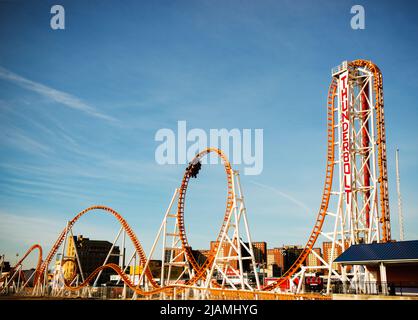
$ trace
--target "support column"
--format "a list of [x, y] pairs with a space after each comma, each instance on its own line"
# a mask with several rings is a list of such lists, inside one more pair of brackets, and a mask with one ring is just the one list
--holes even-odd
[[386, 267], [382, 261], [380, 264], [380, 280], [382, 288], [382, 293], [386, 295], [388, 294], [387, 277], [386, 271]]

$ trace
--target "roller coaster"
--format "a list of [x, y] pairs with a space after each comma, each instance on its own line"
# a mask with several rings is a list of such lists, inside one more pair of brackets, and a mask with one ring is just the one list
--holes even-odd
[[[272, 284], [261, 286], [258, 276], [239, 172], [234, 170], [223, 151], [216, 148], [208, 148], [198, 153], [185, 170], [180, 187], [175, 190], [149, 254], [146, 254], [134, 232], [127, 222], [117, 211], [105, 206], [92, 206], [78, 213], [66, 226], [59, 235], [45, 259], [42, 258], [42, 247], [34, 244], [6, 276], [0, 279], [0, 291], [4, 293], [13, 288], [14, 292], [42, 296], [48, 295], [63, 296], [72, 294], [89, 297], [93, 295], [98, 278], [104, 269], [112, 269], [123, 284], [123, 298], [148, 299], [330, 299], [331, 284], [336, 281], [352, 282], [359, 291], [363, 290], [361, 282], [369, 280], [367, 271], [359, 265], [351, 268], [336, 266], [333, 262], [338, 252], [342, 252], [353, 244], [391, 241], [383, 93], [382, 73], [374, 63], [364, 60], [346, 61], [332, 70], [332, 78], [327, 97], [327, 151], [325, 180], [320, 208], [311, 233], [301, 254], [283, 276]], [[220, 230], [203, 263], [197, 262], [187, 238], [184, 215], [187, 190], [192, 179], [197, 178], [203, 158], [211, 153], [216, 154], [221, 160], [225, 171], [227, 186], [227, 193], [225, 211]], [[121, 226], [112, 248], [123, 233], [123, 246], [127, 235], [135, 249], [128, 263], [108, 263], [110, 252], [104, 263], [84, 278], [77, 251], [71, 257], [66, 254], [67, 245], [73, 236], [72, 228], [81, 217], [100, 210], [114, 217]], [[324, 269], [326, 278], [326, 294], [305, 294], [302, 285], [305, 274], [311, 268]], [[35, 250], [39, 251], [37, 267], [27, 279], [22, 274], [23, 262]], [[327, 262], [313, 250], [320, 237], [332, 242], [331, 255]], [[159, 279], [154, 277], [150, 268], [150, 262], [155, 255], [161, 239], [161, 273]], [[251, 284], [244, 276], [243, 262], [248, 260], [255, 276], [255, 284]], [[135, 267], [139, 265], [138, 281], [126, 274], [130, 263]], [[61, 248], [61, 259], [57, 259], [53, 279], [49, 279], [49, 267]], [[305, 262], [311, 253], [321, 262], [320, 266], [308, 267]], [[70, 276], [64, 276], [65, 265], [72, 263], [78, 271]], [[183, 271], [174, 281], [172, 271], [175, 266]], [[291, 291], [282, 288], [287, 284]]]

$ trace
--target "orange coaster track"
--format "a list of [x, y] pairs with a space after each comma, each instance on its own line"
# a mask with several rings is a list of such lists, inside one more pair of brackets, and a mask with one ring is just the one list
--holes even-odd
[[38, 259], [36, 268], [34, 272], [35, 272], [34, 283], [38, 283], [37, 282], [39, 278], [39, 272], [42, 262], [42, 258], [43, 254], [42, 251], [42, 247], [38, 244], [34, 244], [36, 245], [31, 246], [24, 255], [16, 264], [11, 270], [10, 269], [9, 275], [13, 278], [7, 279], [8, 276], [3, 276], [5, 277], [0, 278], [0, 283], [6, 280], [10, 282], [17, 274], [18, 273], [15, 274], [16, 271], [33, 251], [37, 249], [38, 251]]
[[390, 215], [389, 206], [388, 180], [387, 169], [386, 140], [386, 135], [384, 113], [383, 84], [383, 77], [379, 68], [373, 63], [369, 61], [359, 59], [351, 62], [348, 66], [365, 68], [372, 72], [374, 77], [374, 83], [373, 90], [375, 97], [375, 102], [377, 129], [378, 138], [377, 142], [378, 148], [378, 161], [379, 173], [380, 195], [380, 206], [381, 212], [380, 221], [382, 228], [382, 241], [387, 242], [391, 241]]
[[[225, 228], [233, 205], [234, 195], [232, 186], [233, 172], [229, 162], [224, 153], [220, 150], [216, 148], [208, 148], [196, 155], [191, 163], [197, 163], [205, 156], [212, 152], [217, 154], [218, 157], [222, 159], [226, 174], [227, 180], [227, 198], [224, 219], [215, 245], [210, 252], [207, 259], [202, 266], [198, 264], [194, 257], [190, 246], [187, 239], [184, 222], [184, 209], [186, 192], [191, 175], [189, 168], [186, 169], [179, 192], [177, 212], [177, 218], [180, 238], [187, 260], [195, 272], [194, 277], [186, 282], [186, 287], [195, 284], [198, 280], [206, 278], [206, 271], [212, 266], [220, 239]], [[155, 282], [149, 269], [145, 271], [148, 279], [152, 284], [155, 290], [145, 291], [134, 285], [118, 265], [109, 263], [94, 270], [82, 283], [77, 286], [70, 286], [71, 281], [65, 281], [65, 288], [71, 291], [77, 291], [84, 287], [89, 285], [90, 281], [102, 270], [108, 268], [113, 269], [121, 278], [126, 285], [140, 295], [153, 295], [162, 292], [172, 292], [175, 287], [179, 292], [186, 288], [182, 286], [176, 285], [161, 287]], [[116, 217], [127, 232], [135, 246], [136, 251], [139, 255], [141, 259], [141, 266], [144, 267], [146, 263], [146, 257], [138, 239], [134, 236], [133, 232], [127, 223], [117, 212], [110, 208], [101, 206], [94, 206], [80, 212], [69, 224], [69, 228], [83, 215], [89, 211], [95, 209], [99, 209], [107, 211]], [[54, 245], [40, 271], [43, 272], [53, 257], [64, 240], [67, 231], [64, 229]], [[213, 286], [219, 286], [214, 281]]]
[[[205, 279], [207, 272], [213, 264], [221, 236], [227, 226], [227, 222], [234, 203], [233, 182], [233, 171], [229, 162], [225, 155], [221, 150], [214, 148], [208, 148], [198, 154], [191, 163], [195, 164], [208, 154], [214, 152], [223, 162], [227, 179], [227, 197], [224, 218], [216, 243], [209, 253], [206, 261], [200, 266], [194, 257], [187, 239], [184, 220], [184, 211], [187, 188], [192, 174], [188, 166], [185, 172], [179, 192], [177, 211], [177, 219], [182, 247], [186, 255], [187, 261], [195, 272], [193, 278], [188, 281], [185, 286], [179, 285], [174, 285], [162, 287], [153, 279], [150, 269], [144, 270], [146, 276], [154, 289], [145, 292], [132, 282], [118, 265], [110, 263], [96, 269], [79, 285], [74, 287], [65, 282], [66, 290], [76, 291], [88, 285], [91, 280], [103, 269], [111, 268], [118, 274], [126, 285], [140, 295], [151, 295], [162, 292], [173, 292], [174, 288], [181, 290], [196, 283], [200, 279]], [[287, 272], [276, 282], [263, 288], [264, 293], [277, 288], [292, 277], [300, 268], [312, 250], [321, 232], [327, 212], [331, 194], [334, 173], [336, 132], [335, 128], [336, 120], [336, 108], [335, 103], [337, 92], [337, 82], [334, 77], [329, 88], [327, 102], [327, 155], [325, 180], [321, 204], [313, 229], [304, 250]], [[349, 68], [365, 68], [374, 74], [374, 84], [375, 106], [377, 117], [378, 151], [379, 178], [380, 188], [380, 221], [382, 229], [382, 241], [386, 242], [391, 240], [390, 228], [387, 178], [386, 149], [383, 103], [382, 76], [378, 67], [368, 60], [356, 60], [348, 63]], [[39, 249], [40, 253], [36, 270], [36, 282], [41, 283], [46, 270], [63, 242], [70, 229], [84, 214], [94, 210], [102, 210], [114, 216], [129, 236], [140, 259], [140, 265], [144, 268], [147, 261], [146, 255], [139, 241], [131, 228], [122, 216], [114, 210], [105, 206], [92, 206], [78, 213], [61, 233], [42, 264], [42, 248], [38, 245], [34, 245], [19, 262], [15, 268], [23, 261], [32, 250]], [[240, 290], [223, 290], [231, 292]], [[211, 291], [220, 289], [205, 289]]]
[[[219, 299], [223, 300], [232, 299], [251, 299], [274, 300], [293, 300], [297, 299], [320, 300], [330, 300], [330, 297], [317, 294], [281, 294], [266, 292], [260, 292], [240, 290], [226, 290], [209, 288], [209, 289], [193, 287], [193, 289], [206, 292], [211, 299]], [[77, 291], [82, 289], [88, 285], [99, 272], [105, 269], [113, 269], [121, 278], [124, 283], [139, 296], [149, 297], [163, 293], [168, 296], [173, 296], [191, 288], [186, 285], [170, 285], [153, 289], [154, 290], [145, 291], [134, 285], [124, 272], [120, 268], [118, 265], [110, 263], [100, 267], [93, 271], [84, 282], [77, 286], [69, 286], [67, 282], [65, 282], [65, 288], [70, 291]]]
[[[306, 245], [299, 257], [283, 276], [277, 281], [263, 288], [263, 290], [272, 290], [278, 287], [290, 279], [301, 267], [312, 250], [322, 230], [329, 204], [331, 193], [334, 173], [336, 132], [335, 128], [336, 120], [336, 109], [335, 102], [337, 95], [337, 80], [333, 78], [329, 88], [327, 102], [327, 157], [325, 181], [322, 199], [318, 215], [313, 229]], [[375, 98], [375, 105], [377, 121], [378, 147], [378, 157], [380, 192], [380, 221], [382, 229], [382, 242], [387, 242], [391, 240], [390, 228], [388, 188], [386, 153], [386, 145], [384, 115], [383, 90], [382, 75], [378, 67], [370, 61], [363, 60], [359, 59], [348, 63], [349, 68], [359, 67], [368, 69], [374, 75], [374, 85], [373, 90]]]
[[194, 284], [197, 280], [205, 278], [207, 269], [210, 269], [214, 261], [217, 250], [222, 234], [225, 229], [233, 205], [234, 195], [232, 186], [233, 172], [229, 162], [222, 150], [215, 148], [208, 148], [196, 155], [191, 164], [201, 160], [205, 156], [212, 152], [217, 154], [219, 158], [221, 158], [223, 162], [227, 179], [227, 196], [225, 213], [223, 222], [215, 244], [211, 249], [205, 262], [200, 266], [194, 257], [190, 246], [187, 239], [184, 222], [184, 210], [186, 194], [187, 189], [191, 175], [190, 171], [186, 169], [179, 192], [177, 214], [177, 218], [179, 229], [179, 233], [182, 245], [182, 247], [186, 254], [187, 260], [195, 272], [195, 276], [186, 283], [189, 284]]
[[[193, 285], [200, 279], [204, 279], [206, 275], [206, 271], [212, 266], [220, 239], [225, 228], [233, 205], [234, 196], [232, 186], [233, 173], [230, 164], [228, 160], [222, 151], [216, 148], [208, 148], [196, 155], [192, 163], [200, 161], [203, 157], [212, 152], [217, 154], [223, 161], [227, 179], [227, 199], [224, 219], [215, 245], [209, 253], [208, 258], [202, 266], [198, 264], [193, 255], [190, 245], [188, 243], [184, 223], [184, 209], [186, 192], [191, 175], [190, 170], [186, 169], [179, 192], [177, 212], [177, 218], [182, 246], [186, 254], [187, 259], [191, 266], [195, 271], [194, 277], [187, 281], [186, 285]], [[68, 224], [68, 228], [71, 228], [79, 218], [88, 212], [94, 210], [103, 210], [112, 214], [118, 220], [129, 236], [140, 258], [141, 266], [145, 267], [147, 260], [146, 255], [139, 241], [130, 227], [123, 217], [114, 210], [108, 207], [102, 206], [93, 206], [82, 211], [73, 218]], [[81, 287], [88, 285], [91, 280], [97, 273], [106, 268], [111, 268], [119, 274], [121, 278], [131, 289], [135, 287], [135, 292], [144, 295], [146, 293], [133, 284], [123, 272], [120, 267], [114, 264], [107, 264], [96, 269], [83, 283], [76, 287], [71, 287], [66, 284], [66, 289], [77, 290]], [[59, 236], [41, 267], [39, 273], [43, 275], [47, 267], [63, 242], [69, 229], [65, 228]], [[161, 288], [153, 278], [150, 270], [148, 266], [145, 274], [152, 285], [156, 290], [151, 291], [150, 294], [162, 291], [167, 287]]]
[[[82, 216], [91, 211], [96, 210], [102, 210], [114, 216], [118, 221], [126, 232], [133, 244], [136, 252], [138, 255], [140, 260], [140, 264], [143, 268], [145, 265], [147, 260], [146, 255], [138, 239], [133, 231], [124, 218], [117, 212], [111, 208], [104, 206], [93, 206], [84, 210], [79, 213], [69, 222], [67, 227], [62, 231], [42, 265], [41, 265], [39, 273], [41, 278], [42, 278], [52, 259], [63, 242], [68, 232], [73, 226]], [[149, 268], [144, 272], [146, 276], [154, 288], [158, 288], [159, 286], [157, 282], [153, 278]]]
[[[221, 150], [213, 148], [208, 148], [198, 154], [192, 162], [200, 161], [203, 157], [212, 152], [216, 153], [223, 161], [227, 178], [227, 187], [228, 187], [226, 208], [224, 220], [219, 233], [217, 244], [212, 249], [208, 258], [202, 266], [199, 266], [193, 255], [187, 240], [184, 224], [184, 211], [185, 197], [189, 180], [191, 176], [190, 170], [186, 169], [182, 182], [179, 194], [177, 215], [179, 227], [180, 238], [189, 263], [195, 271], [194, 277], [187, 282], [186, 285], [193, 285], [200, 279], [205, 278], [206, 270], [211, 267], [215, 257], [218, 243], [223, 231], [226, 227], [226, 223], [230, 214], [233, 203], [234, 196], [232, 186], [233, 173], [229, 161]], [[35, 283], [42, 283], [45, 272], [59, 248], [63, 243], [65, 238], [69, 231], [82, 216], [93, 210], [102, 210], [114, 216], [119, 222], [130, 238], [140, 259], [140, 265], [144, 268], [147, 261], [146, 255], [138, 239], [131, 228], [123, 217], [117, 212], [109, 207], [97, 205], [88, 208], [78, 213], [68, 224], [66, 228], [62, 231], [52, 247], [45, 260], [42, 263], [42, 248], [38, 245], [33, 246], [17, 265], [17, 266], [27, 257], [30, 252], [36, 248], [40, 249], [40, 256], [36, 270], [36, 277]], [[124, 283], [138, 294], [143, 295], [153, 295], [162, 292], [172, 292], [175, 287], [180, 291], [186, 288], [178, 285], [161, 287], [154, 279], [149, 268], [145, 269], [145, 275], [150, 282], [154, 289], [147, 291], [142, 290], [132, 282], [118, 265], [109, 263], [94, 270], [82, 283], [77, 286], [71, 286], [72, 279], [65, 281], [66, 290], [75, 291], [89, 285], [90, 281], [103, 269], [111, 268], [119, 275]], [[64, 264], [71, 261], [67, 259]]]

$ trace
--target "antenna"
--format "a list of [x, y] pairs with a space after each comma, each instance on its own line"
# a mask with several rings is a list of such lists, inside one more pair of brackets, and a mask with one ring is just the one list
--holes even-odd
[[400, 188], [400, 183], [399, 164], [399, 149], [397, 149], [396, 152], [396, 168], [397, 184], [398, 204], [399, 223], [400, 233], [400, 240], [403, 241], [404, 239], [404, 230], [403, 223], [402, 204]]

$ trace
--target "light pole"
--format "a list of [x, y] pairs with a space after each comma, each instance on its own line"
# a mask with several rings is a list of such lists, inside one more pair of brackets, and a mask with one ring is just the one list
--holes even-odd
[[3, 253], [1, 256], [2, 260], [1, 258], [0, 273], [0, 277], [2, 276], [4, 265], [5, 256]]

